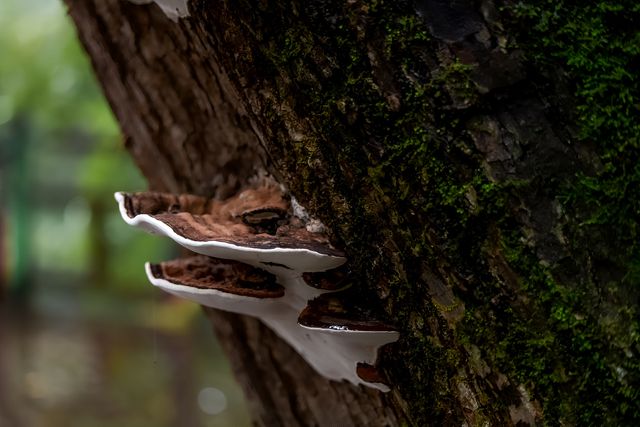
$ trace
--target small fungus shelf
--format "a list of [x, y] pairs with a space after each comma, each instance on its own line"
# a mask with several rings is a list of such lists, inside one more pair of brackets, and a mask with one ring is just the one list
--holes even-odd
[[398, 340], [398, 332], [389, 326], [370, 317], [363, 311], [350, 306], [340, 299], [340, 290], [346, 287], [346, 275], [338, 268], [347, 261], [343, 253], [332, 247], [326, 236], [318, 231], [317, 222], [292, 213], [290, 203], [277, 185], [264, 185], [244, 191], [224, 202], [191, 195], [176, 195], [152, 192], [134, 193], [115, 193], [121, 215], [127, 223], [152, 233], [166, 236], [198, 255], [157, 264], [146, 263], [146, 272], [151, 283], [167, 292], [213, 308], [257, 317], [284, 339], [321, 374], [332, 380], [345, 380], [386, 391], [390, 390], [375, 367], [379, 347]]
[[155, 2], [165, 14], [169, 18], [176, 23], [180, 17], [181, 18], [189, 16], [189, 13], [187, 4], [187, 0], [128, 0], [135, 4], [146, 4]]

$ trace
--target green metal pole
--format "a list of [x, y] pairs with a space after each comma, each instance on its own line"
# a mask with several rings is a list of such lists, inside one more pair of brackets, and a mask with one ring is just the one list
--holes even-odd
[[8, 161], [6, 173], [8, 179], [5, 182], [5, 196], [8, 202], [7, 206], [9, 214], [7, 223], [9, 239], [8, 249], [11, 259], [9, 283], [9, 297], [26, 300], [30, 291], [30, 281], [32, 260], [31, 253], [31, 240], [30, 236], [31, 224], [31, 211], [29, 161], [30, 134], [28, 125], [25, 121], [18, 118], [7, 124], [9, 131], [2, 139], [2, 144], [6, 150]]

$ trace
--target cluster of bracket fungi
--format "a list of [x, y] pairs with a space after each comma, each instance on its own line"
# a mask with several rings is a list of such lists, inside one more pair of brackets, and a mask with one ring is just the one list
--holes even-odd
[[319, 373], [332, 380], [344, 380], [388, 391], [375, 367], [379, 347], [398, 340], [398, 332], [382, 322], [370, 318], [340, 301], [340, 291], [344, 289], [339, 268], [346, 262], [344, 254], [332, 247], [316, 221], [311, 221], [297, 203], [288, 199], [279, 185], [267, 180], [224, 201], [183, 194], [179, 195], [151, 192], [115, 194], [123, 219], [129, 224], [152, 233], [166, 236], [193, 252], [193, 256], [146, 266], [147, 275], [152, 284], [172, 294], [217, 309], [253, 316], [259, 319], [285, 340]]

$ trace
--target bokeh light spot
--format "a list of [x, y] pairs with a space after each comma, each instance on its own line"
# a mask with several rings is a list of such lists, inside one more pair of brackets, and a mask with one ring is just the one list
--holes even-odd
[[224, 393], [219, 389], [211, 387], [206, 387], [201, 390], [198, 395], [198, 405], [203, 412], [210, 415], [215, 415], [224, 411], [227, 406], [227, 399]]

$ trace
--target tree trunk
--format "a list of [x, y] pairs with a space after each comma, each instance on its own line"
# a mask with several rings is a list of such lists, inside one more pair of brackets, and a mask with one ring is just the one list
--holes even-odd
[[[314, 215], [327, 224], [333, 243], [347, 252], [355, 291], [363, 303], [380, 311], [402, 331], [401, 340], [381, 353], [381, 366], [393, 390], [389, 394], [326, 380], [318, 375], [285, 343], [254, 319], [206, 310], [243, 386], [258, 425], [324, 425], [357, 426], [434, 425], [633, 424], [640, 416], [638, 393], [638, 249], [633, 222], [592, 221], [596, 205], [637, 215], [634, 189], [618, 197], [584, 201], [579, 190], [588, 179], [610, 173], [611, 157], [581, 134], [578, 99], [560, 64], [541, 65], [522, 26], [522, 10], [510, 4], [428, 1], [411, 2], [190, 0], [189, 16], [172, 23], [155, 4], [142, 6], [119, 0], [65, 0], [123, 132], [129, 150], [153, 189], [227, 198], [264, 171], [273, 174]], [[637, 156], [638, 148], [629, 144], [626, 156]]]

